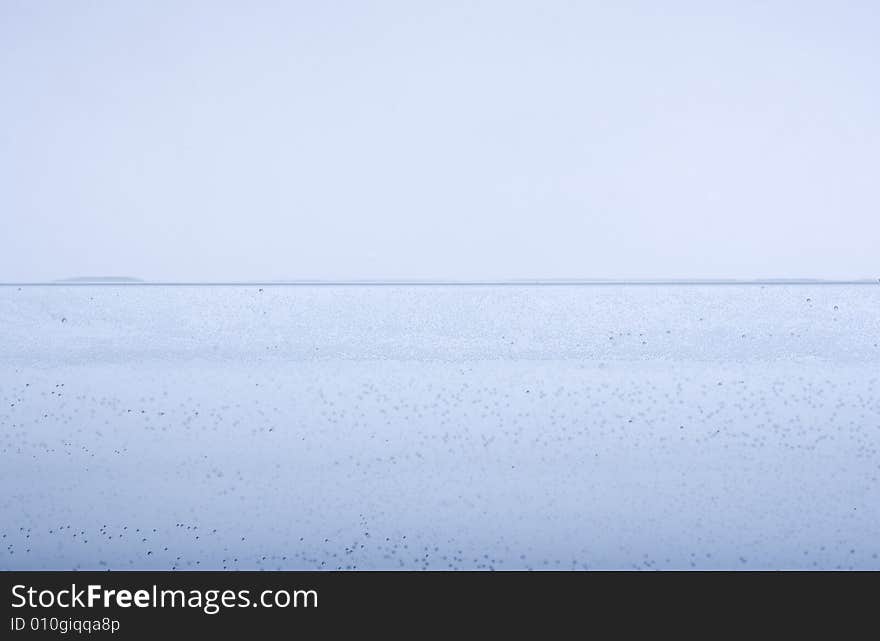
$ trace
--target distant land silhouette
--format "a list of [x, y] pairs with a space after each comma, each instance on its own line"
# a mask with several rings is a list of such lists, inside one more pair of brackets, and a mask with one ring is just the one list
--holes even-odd
[[626, 279], [604, 278], [533, 278], [491, 279], [423, 279], [391, 278], [361, 279], [287, 279], [230, 281], [150, 280], [127, 276], [78, 276], [46, 281], [0, 281], [0, 286], [47, 285], [158, 285], [173, 286], [188, 285], [211, 286], [240, 286], [255, 285], [278, 286], [436, 286], [507, 286], [614, 285], [832, 285], [851, 284], [855, 285], [880, 284], [880, 278], [827, 279], [819, 278], [757, 278], [749, 279], [727, 278], [644, 278]]
[[396, 278], [374, 279], [295, 279], [220, 281], [156, 281], [124, 276], [79, 276], [45, 282], [0, 282], [0, 285], [102, 285], [209, 285], [323, 286], [395, 286], [438, 286], [505, 286], [602, 285], [812, 285], [835, 284], [880, 284], [880, 278], [837, 279], [807, 278], [764, 278], [748, 279], [726, 278], [661, 278], [629, 279], [595, 278], [476, 279], [472, 280], [442, 279], [405, 279]]

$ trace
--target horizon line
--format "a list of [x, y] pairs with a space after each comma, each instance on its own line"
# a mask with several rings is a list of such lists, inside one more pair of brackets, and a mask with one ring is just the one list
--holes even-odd
[[449, 279], [316, 279], [217, 281], [150, 281], [124, 277], [62, 279], [49, 281], [32, 281], [0, 282], [0, 287], [47, 286], [576, 286], [599, 285], [869, 285], [880, 285], [880, 278], [842, 279], [800, 278], [764, 278], [748, 279], [726, 278], [661, 278], [653, 279], [573, 278], [543, 278], [461, 280]]

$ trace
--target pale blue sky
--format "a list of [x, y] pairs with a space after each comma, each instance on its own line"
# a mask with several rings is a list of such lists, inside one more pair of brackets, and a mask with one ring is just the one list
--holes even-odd
[[149, 279], [224, 280], [293, 278], [754, 277], [876, 277], [880, 272], [880, 82], [880, 4], [873, 2], [351, 2], [60, 2], [0, 0], [0, 281], [39, 280], [81, 275], [132, 275]]

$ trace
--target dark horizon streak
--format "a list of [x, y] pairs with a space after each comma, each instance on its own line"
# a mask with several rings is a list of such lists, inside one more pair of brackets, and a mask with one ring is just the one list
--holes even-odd
[[421, 286], [466, 287], [485, 286], [524, 287], [547, 286], [691, 286], [710, 285], [747, 286], [862, 285], [880, 285], [880, 280], [797, 280], [696, 280], [536, 280], [496, 281], [397, 281], [391, 280], [369, 281], [203, 281], [187, 281], [104, 282], [100, 281], [64, 282], [16, 282], [0, 283], [0, 287], [152, 287], [160, 286], [173, 287], [244, 287], [249, 286], [272, 287], [385, 287], [400, 286], [404, 287]]

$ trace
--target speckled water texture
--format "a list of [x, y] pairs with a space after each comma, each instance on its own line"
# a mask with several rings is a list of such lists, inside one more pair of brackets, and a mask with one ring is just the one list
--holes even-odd
[[0, 286], [0, 569], [316, 569], [880, 568], [880, 285], [440, 286], [102, 286]]

